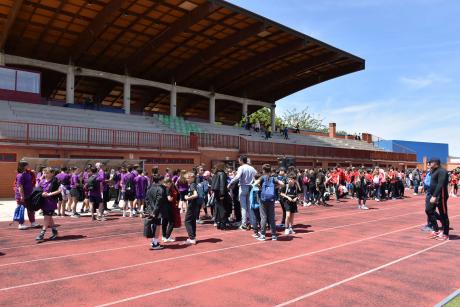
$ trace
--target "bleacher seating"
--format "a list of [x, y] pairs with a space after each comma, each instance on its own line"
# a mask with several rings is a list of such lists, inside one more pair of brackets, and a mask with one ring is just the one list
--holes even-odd
[[[7, 121], [38, 123], [110, 129], [149, 132], [160, 132], [171, 134], [178, 134], [187, 135], [191, 132], [241, 136], [249, 140], [256, 141], [265, 141], [263, 132], [258, 133], [238, 127], [224, 125], [190, 121], [184, 119], [180, 117], [171, 117], [168, 115], [159, 114], [154, 116], [148, 116], [130, 115], [113, 113], [82, 109], [67, 108], [55, 106], [23, 103], [7, 101], [0, 101], [0, 120]], [[376, 147], [372, 144], [362, 141], [334, 138], [312, 135], [289, 134], [289, 140], [285, 140], [283, 136], [279, 133], [273, 133], [272, 137], [267, 142], [289, 143], [294, 144], [327, 147], [333, 147], [377, 151], [382, 151], [382, 149]]]
[[181, 117], [172, 117], [168, 115], [160, 114], [156, 114], [154, 117], [164, 124], [178, 133], [186, 135], [188, 135], [192, 132], [201, 133], [202, 129], [197, 126], [194, 122], [187, 121], [185, 120]]

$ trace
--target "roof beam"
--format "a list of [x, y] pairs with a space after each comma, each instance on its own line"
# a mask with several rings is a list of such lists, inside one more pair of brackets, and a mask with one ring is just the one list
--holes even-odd
[[7, 19], [5, 23], [4, 30], [0, 35], [0, 51], [4, 50], [5, 45], [9, 35], [10, 31], [19, 12], [21, 5], [22, 7], [23, 0], [16, 0], [14, 1], [13, 2], [13, 7], [12, 7]]
[[280, 84], [270, 92], [264, 94], [264, 96], [270, 97], [274, 101], [291, 94], [301, 89], [309, 87], [347, 74], [359, 71], [364, 69], [364, 63], [360, 62], [354, 62], [343, 66], [335, 70], [325, 74], [311, 76], [305, 79], [299, 79], [286, 83]]
[[270, 62], [277, 60], [281, 56], [296, 52], [299, 48], [306, 46], [307, 41], [301, 39], [297, 39], [288, 43], [280, 45], [265, 52], [264, 53], [255, 55], [229, 69], [224, 71], [212, 79], [215, 80], [214, 87], [215, 89], [219, 89], [224, 88], [233, 81], [249, 73], [250, 72], [263, 66]]
[[214, 57], [218, 55], [222, 52], [244, 40], [263, 31], [265, 27], [263, 23], [256, 23], [251, 25], [244, 29], [235, 32], [222, 40], [219, 40], [214, 44], [203, 50], [188, 60], [175, 71], [172, 76], [175, 81], [179, 83], [186, 80], [193, 75], [196, 71], [200, 69], [202, 65], [210, 62]]
[[106, 24], [110, 17], [121, 8], [124, 1], [122, 0], [113, 0], [108, 3], [94, 18], [85, 30], [81, 32], [75, 44], [71, 50], [72, 59], [75, 60], [80, 56], [103, 31], [106, 27]]
[[205, 2], [205, 3], [186, 14], [181, 18], [180, 18], [164, 31], [160, 34], [154, 38], [141, 48], [131, 57], [134, 61], [127, 63], [127, 66], [131, 68], [130, 73], [137, 73], [144, 69], [141, 64], [149, 54], [160, 46], [169, 41], [174, 37], [179, 34], [187, 30], [191, 26], [195, 24], [207, 16], [219, 7], [214, 4], [209, 2]]
[[303, 61], [297, 63], [293, 63], [286, 67], [279, 70], [273, 71], [267, 75], [256, 79], [250, 83], [241, 88], [241, 92], [249, 95], [263, 91], [269, 89], [273, 85], [279, 83], [296, 75], [302, 72], [306, 71], [315, 67], [323, 65], [340, 57], [340, 55], [333, 53], [327, 53], [322, 55], [313, 57]]

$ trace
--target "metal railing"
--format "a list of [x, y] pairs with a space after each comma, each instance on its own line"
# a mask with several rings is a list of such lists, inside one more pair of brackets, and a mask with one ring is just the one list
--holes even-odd
[[97, 146], [110, 147], [120, 147], [177, 150], [197, 150], [199, 146], [232, 149], [238, 149], [241, 153], [250, 154], [261, 154], [309, 157], [345, 158], [368, 160], [403, 161], [416, 161], [416, 155], [412, 153], [400, 153], [380, 151], [372, 151], [331, 147], [326, 147], [247, 140], [246, 138], [239, 136], [200, 133], [187, 136], [181, 135], [108, 129], [31, 123], [0, 121], [0, 141], [7, 142], [23, 142], [27, 144], [43, 144]]
[[157, 149], [192, 150], [197, 150], [197, 141], [193, 142], [193, 137], [180, 135], [146, 132], [83, 127], [43, 124], [0, 121], [0, 141], [23, 142], [28, 144], [32, 143], [63, 144], [82, 145], [87, 146], [91, 145], [95, 146], [112, 147], [127, 147]]

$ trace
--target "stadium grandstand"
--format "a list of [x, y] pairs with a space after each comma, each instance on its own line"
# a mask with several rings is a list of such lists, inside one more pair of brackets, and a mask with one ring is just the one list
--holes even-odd
[[[187, 168], [202, 163], [211, 166], [221, 160], [232, 164], [240, 153], [247, 153], [255, 166], [287, 156], [293, 157], [299, 167], [347, 165], [373, 165], [413, 167], [417, 164], [415, 154], [387, 152], [374, 146], [371, 134], [363, 133], [362, 140], [337, 134], [335, 124], [330, 124], [328, 133], [301, 131], [286, 140], [277, 134], [267, 141], [258, 133], [233, 126], [244, 116], [265, 107], [271, 110], [271, 127], [275, 127], [276, 102], [287, 96], [330, 79], [363, 70], [366, 66], [363, 59], [227, 2], [219, 0], [61, 0], [5, 0], [0, 3], [0, 152], [1, 181], [13, 182], [17, 162], [24, 158], [37, 163], [89, 160], [143, 161], [145, 167]], [[0, 197], [11, 197], [11, 189], [3, 185]]]

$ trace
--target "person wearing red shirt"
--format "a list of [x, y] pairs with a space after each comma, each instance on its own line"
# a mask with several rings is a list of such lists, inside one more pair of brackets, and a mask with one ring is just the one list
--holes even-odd
[[450, 179], [451, 188], [451, 192], [450, 195], [454, 197], [457, 197], [458, 189], [458, 184], [459, 176], [457, 172], [455, 171], [453, 172], [452, 173]]

